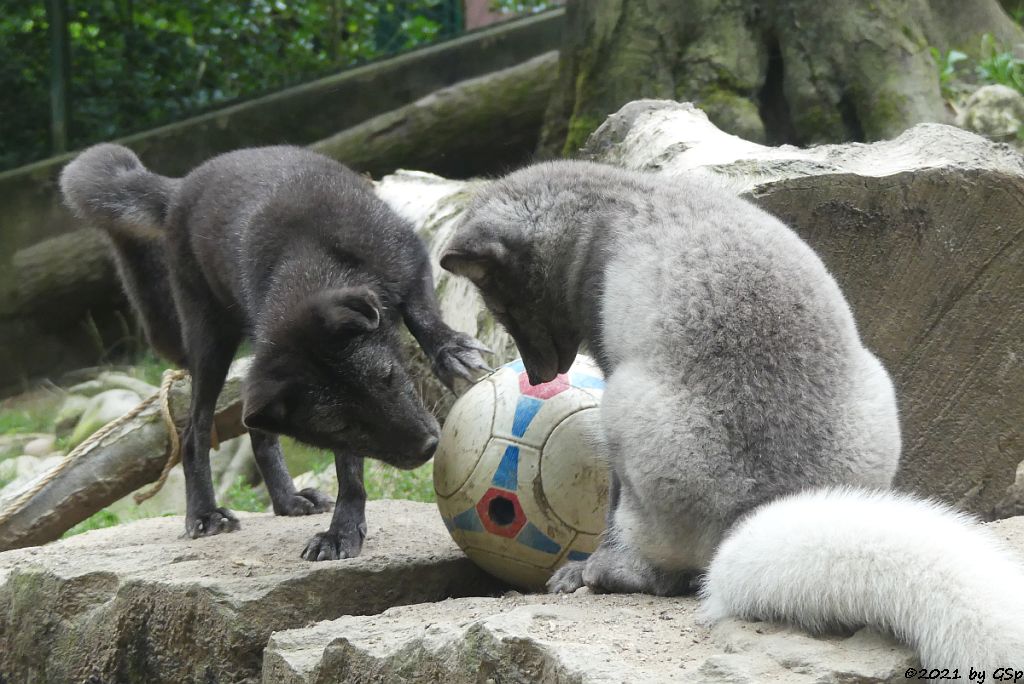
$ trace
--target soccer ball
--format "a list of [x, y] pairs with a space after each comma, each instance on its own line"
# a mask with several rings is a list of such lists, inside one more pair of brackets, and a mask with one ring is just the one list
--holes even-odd
[[583, 560], [593, 552], [604, 529], [608, 494], [607, 472], [585, 434], [597, 419], [604, 382], [595, 362], [581, 354], [568, 372], [547, 383], [531, 387], [521, 360], [509, 363], [477, 382], [454, 405], [445, 422], [434, 460], [434, 484], [441, 516], [455, 541], [472, 560], [491, 574], [521, 588], [540, 591], [556, 568], [570, 560]]

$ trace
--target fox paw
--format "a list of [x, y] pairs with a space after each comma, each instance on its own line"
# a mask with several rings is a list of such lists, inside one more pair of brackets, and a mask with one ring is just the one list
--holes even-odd
[[557, 570], [545, 585], [549, 593], [571, 593], [584, 586], [583, 573], [585, 566], [585, 561], [574, 561], [568, 563]]
[[274, 501], [273, 508], [275, 515], [292, 516], [301, 516], [325, 512], [331, 510], [334, 504], [329, 497], [313, 488], [306, 488], [294, 494], [289, 495], [279, 504]]
[[472, 381], [483, 372], [490, 370], [490, 366], [483, 360], [482, 353], [492, 353], [490, 349], [471, 336], [459, 333], [443, 346], [437, 353], [433, 362], [434, 372], [448, 388], [452, 389], [457, 378], [468, 381]]
[[186, 534], [192, 539], [240, 530], [240, 522], [231, 511], [225, 508], [217, 508], [208, 513], [197, 515], [186, 515]]
[[334, 560], [357, 557], [360, 553], [366, 534], [366, 526], [363, 522], [356, 529], [341, 533], [329, 531], [316, 534], [307, 544], [301, 555], [304, 560], [315, 561]]

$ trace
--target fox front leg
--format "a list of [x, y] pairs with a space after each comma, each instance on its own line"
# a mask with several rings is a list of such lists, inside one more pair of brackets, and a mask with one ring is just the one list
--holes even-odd
[[338, 494], [330, 526], [327, 532], [317, 533], [307, 544], [301, 555], [303, 559], [311, 561], [336, 560], [346, 558], [354, 558], [360, 554], [367, 531], [365, 517], [366, 491], [364, 485], [364, 462], [362, 457], [347, 452], [335, 451], [335, 461], [339, 487]]
[[430, 360], [433, 372], [449, 389], [453, 389], [457, 379], [471, 381], [481, 373], [490, 369], [481, 354], [492, 352], [472, 336], [453, 330], [442, 320], [433, 289], [433, 281], [429, 270], [419, 279], [401, 307], [401, 312], [406, 325]]

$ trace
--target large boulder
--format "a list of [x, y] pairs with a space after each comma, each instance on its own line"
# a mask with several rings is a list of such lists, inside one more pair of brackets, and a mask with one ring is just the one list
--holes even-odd
[[867, 346], [878, 354], [894, 377], [902, 415], [904, 450], [896, 486], [938, 498], [989, 518], [1005, 497], [1024, 454], [1024, 238], [1024, 158], [1009, 147], [947, 125], [921, 124], [890, 141], [869, 144], [829, 145], [809, 149], [764, 147], [721, 132], [694, 106], [664, 101], [636, 101], [624, 107], [596, 130], [584, 149], [583, 156], [668, 176], [687, 173], [711, 174], [788, 224], [820, 254], [849, 299]]
[[290, 518], [240, 513], [241, 531], [193, 541], [182, 537], [182, 517], [149, 519], [80, 535], [50, 545], [0, 553], [0, 682], [255, 682], [259, 677], [263, 649], [272, 631], [299, 627], [340, 616], [378, 613], [392, 606], [492, 593], [498, 586], [463, 556], [449, 537], [433, 505], [399, 501], [375, 501], [367, 506], [368, 538], [359, 558], [310, 564], [298, 556], [309, 536], [328, 527], [330, 515]]

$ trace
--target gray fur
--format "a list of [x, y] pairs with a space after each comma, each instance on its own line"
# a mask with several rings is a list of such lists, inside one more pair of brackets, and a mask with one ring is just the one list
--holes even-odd
[[556, 162], [527, 168], [489, 185], [475, 198], [442, 257], [442, 266], [473, 279], [493, 312], [515, 338], [532, 381], [547, 381], [567, 368], [581, 343], [595, 355], [607, 379], [597, 440], [612, 470], [608, 529], [598, 549], [587, 561], [566, 564], [549, 582], [549, 590], [567, 592], [586, 585], [597, 591], [675, 594], [692, 590], [700, 573], [705, 616], [790, 621], [814, 632], [868, 625], [894, 634], [915, 647], [928, 668], [1002, 667], [1024, 650], [1024, 571], [1019, 560], [971, 520], [938, 505], [888, 491], [899, 462], [900, 438], [896, 402], [889, 374], [861, 342], [851, 312], [834, 279], [809, 247], [778, 220], [700, 177], [669, 180], [584, 162]]
[[[311, 561], [358, 555], [365, 533], [362, 469], [364, 453], [407, 469], [429, 460], [437, 441], [438, 426], [415, 392], [400, 350], [396, 327], [402, 319], [425, 350], [440, 378], [448, 384], [483, 367], [479, 343], [442, 323], [434, 297], [432, 275], [424, 246], [408, 224], [377, 197], [368, 181], [332, 160], [300, 148], [276, 147], [241, 150], [214, 158], [177, 181], [146, 171], [129, 149], [103, 144], [85, 151], [61, 176], [67, 201], [81, 215], [108, 232], [121, 263], [124, 283], [144, 319], [156, 319], [168, 308], [177, 313], [179, 345], [194, 382], [190, 420], [183, 442], [187, 497], [186, 530], [193, 537], [237, 529], [238, 519], [215, 503], [208, 460], [213, 409], [231, 360], [243, 335], [253, 342], [254, 361], [247, 380], [244, 415], [259, 466], [278, 514], [299, 515], [327, 509], [330, 503], [317, 491], [296, 492], [284, 465], [276, 435], [285, 434], [334, 452], [341, 487], [330, 529], [313, 537], [302, 555]], [[145, 258], [122, 249], [127, 240], [147, 241]], [[162, 264], [145, 276], [146, 258]]]
[[861, 343], [850, 311], [836, 283], [810, 248], [776, 219], [704, 180], [683, 179], [669, 183], [651, 176], [583, 162], [557, 162], [526, 168], [494, 183], [476, 198], [442, 259], [442, 266], [464, 274], [472, 263], [481, 294], [515, 338], [533, 381], [547, 381], [568, 367], [582, 342], [594, 353], [608, 380], [602, 410], [605, 450], [620, 489], [609, 542], [590, 565], [598, 566], [613, 543], [658, 569], [692, 575], [705, 568], [723, 535], [740, 516], [762, 503], [803, 488], [841, 484], [888, 487], [897, 468], [900, 444], [894, 393], [886, 371]]

